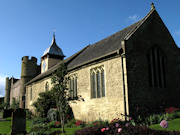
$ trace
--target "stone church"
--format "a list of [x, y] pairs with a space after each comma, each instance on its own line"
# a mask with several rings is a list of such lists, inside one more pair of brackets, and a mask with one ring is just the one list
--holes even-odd
[[51, 79], [52, 73], [54, 73], [60, 63], [65, 62], [68, 67], [68, 75], [71, 79], [68, 87], [72, 90], [71, 97], [75, 97], [81, 95], [84, 101], [70, 102], [71, 107], [75, 118], [80, 120], [89, 121], [102, 119], [110, 121], [115, 118], [119, 118], [124, 119], [125, 115], [133, 116], [139, 113], [156, 112], [164, 106], [171, 105], [171, 106], [180, 107], [180, 102], [179, 98], [180, 94], [180, 50], [177, 46], [170, 33], [157, 12], [153, 4], [150, 11], [143, 19], [142, 19], [128, 27], [92, 45], [89, 45], [84, 48], [70, 57], [65, 59], [63, 52], [57, 45], [55, 39], [55, 35], [53, 35], [52, 43], [45, 51], [41, 59], [41, 65], [37, 66], [37, 59], [33, 56], [30, 60], [28, 56], [23, 56], [22, 60], [21, 79], [19, 80], [6, 78], [6, 91], [5, 102], [11, 104], [13, 100], [20, 100], [20, 107], [32, 110], [34, 110], [32, 103], [38, 99], [38, 93], [48, 91], [52, 88]]

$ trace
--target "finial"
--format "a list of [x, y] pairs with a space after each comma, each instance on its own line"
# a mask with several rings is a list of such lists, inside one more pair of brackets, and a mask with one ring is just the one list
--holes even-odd
[[155, 7], [153, 3], [151, 3], [151, 10], [155, 9]]
[[55, 38], [55, 27], [54, 29], [53, 35]]

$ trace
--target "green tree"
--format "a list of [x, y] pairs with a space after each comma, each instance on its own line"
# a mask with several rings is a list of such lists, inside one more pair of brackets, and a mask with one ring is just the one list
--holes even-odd
[[56, 107], [56, 103], [54, 99], [53, 97], [52, 99], [51, 92], [52, 91], [49, 91], [45, 92], [39, 93], [39, 97], [36, 102], [33, 103], [33, 105], [36, 109], [36, 113], [41, 117], [47, 117], [47, 113], [50, 108], [54, 108]]
[[12, 103], [10, 107], [12, 109], [18, 109], [19, 107], [19, 100], [16, 100], [14, 97], [12, 100]]
[[64, 62], [63, 64], [60, 64], [56, 71], [53, 75], [51, 79], [52, 81], [53, 86], [51, 90], [53, 97], [55, 98], [57, 110], [59, 118], [61, 122], [62, 131], [63, 133], [65, 132], [64, 129], [65, 118], [68, 113], [69, 104], [68, 100], [69, 98], [69, 94], [68, 96], [69, 90], [68, 91], [67, 86], [68, 78], [64, 77], [67, 75], [67, 66]]

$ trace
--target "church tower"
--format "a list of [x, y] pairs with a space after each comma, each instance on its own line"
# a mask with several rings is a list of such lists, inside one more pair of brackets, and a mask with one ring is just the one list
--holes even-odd
[[5, 91], [4, 104], [5, 102], [8, 106], [10, 102], [10, 90], [11, 84], [10, 83], [11, 81], [8, 76], [6, 79]]
[[25, 106], [25, 99], [26, 87], [26, 83], [32, 79], [39, 74], [39, 66], [37, 64], [37, 58], [33, 57], [32, 56], [30, 60], [28, 56], [24, 56], [22, 59], [21, 75], [21, 80], [20, 95], [20, 103], [19, 108], [23, 108], [24, 110]]
[[45, 72], [46, 71], [52, 67], [60, 61], [64, 59], [65, 56], [62, 51], [57, 45], [55, 39], [55, 33], [54, 31], [53, 38], [51, 44], [45, 51], [42, 57], [41, 58], [41, 73]]

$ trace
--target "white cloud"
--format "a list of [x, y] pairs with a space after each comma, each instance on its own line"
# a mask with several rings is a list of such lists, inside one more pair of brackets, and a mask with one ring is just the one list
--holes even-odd
[[180, 36], [180, 29], [179, 31], [177, 31], [173, 34], [176, 36]]
[[0, 97], [4, 97], [5, 93], [5, 82], [6, 76], [4, 75], [0, 75]]
[[138, 15], [132, 15], [134, 16], [130, 16], [129, 15], [128, 20], [135, 22], [138, 21]]

